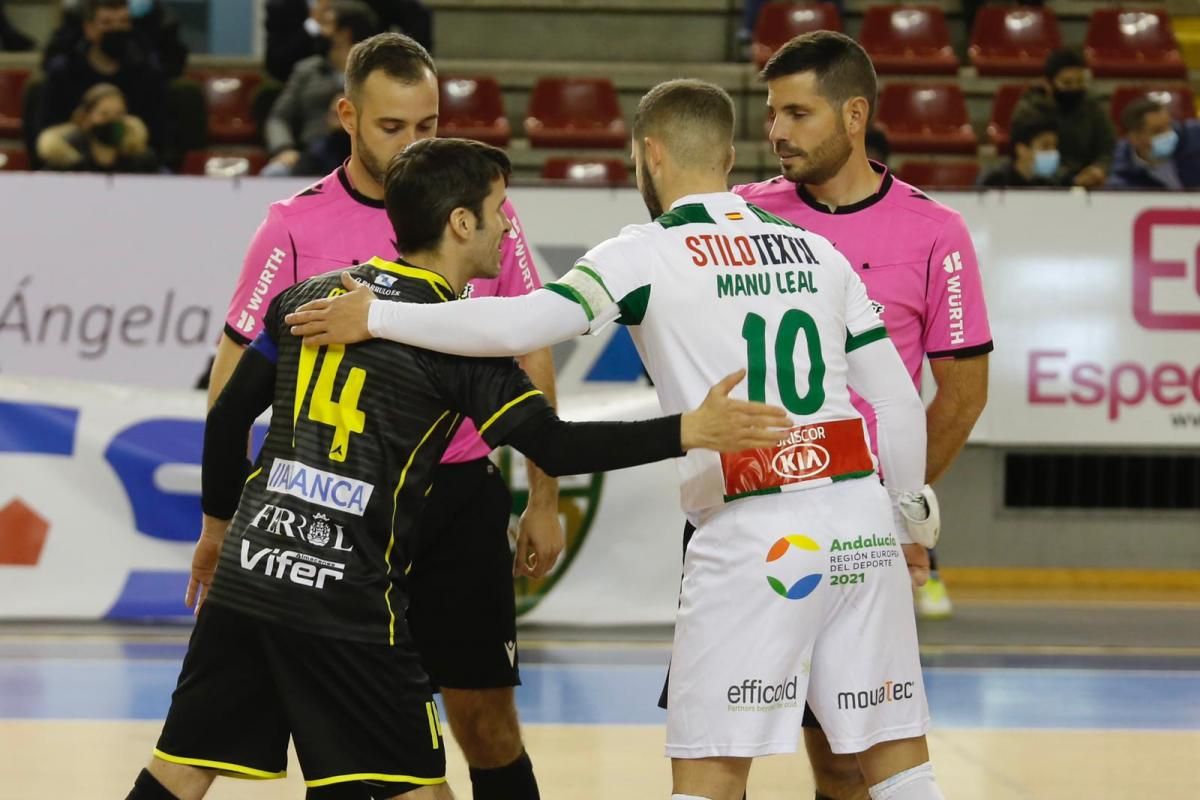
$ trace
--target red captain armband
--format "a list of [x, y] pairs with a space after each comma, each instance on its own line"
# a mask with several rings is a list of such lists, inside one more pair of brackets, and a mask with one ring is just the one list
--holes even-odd
[[861, 418], [817, 423], [791, 428], [777, 446], [721, 454], [726, 502], [748, 496], [784, 492], [849, 479], [865, 477], [875, 474], [875, 463], [868, 445], [865, 424]]

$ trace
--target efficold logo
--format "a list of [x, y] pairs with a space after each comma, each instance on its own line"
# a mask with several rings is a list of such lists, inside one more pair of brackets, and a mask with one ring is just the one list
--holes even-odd
[[[789, 586], [783, 581], [771, 575], [766, 576], [768, 583], [777, 594], [790, 600], [797, 600], [805, 598], [817, 588], [822, 578], [822, 573], [812, 573], [798, 579]], [[779, 562], [795, 550], [808, 551], [820, 551], [820, 545], [809, 537], [797, 534], [782, 536], [771, 547], [766, 557], [766, 563]]]

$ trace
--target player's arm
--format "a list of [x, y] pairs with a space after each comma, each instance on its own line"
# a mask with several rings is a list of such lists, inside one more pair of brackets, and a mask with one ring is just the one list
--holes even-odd
[[780, 432], [790, 426], [790, 418], [784, 409], [731, 399], [728, 394], [744, 377], [744, 370], [728, 376], [712, 388], [701, 406], [687, 413], [636, 422], [568, 422], [561, 420], [542, 400], [495, 443], [508, 443], [538, 463], [550, 474], [559, 475], [615, 470], [682, 456], [693, 448], [729, 452], [778, 444]]
[[616, 319], [626, 324], [639, 324], [647, 308], [653, 276], [654, 251], [646, 233], [633, 225], [617, 237], [609, 239], [589, 251], [569, 273], [543, 288], [520, 297], [472, 299], [469, 303], [410, 305], [375, 300], [368, 287], [359, 287], [347, 273], [342, 276], [348, 293], [339, 297], [310, 301], [285, 318], [293, 334], [303, 336], [305, 344], [315, 346], [362, 341], [375, 336], [432, 350], [466, 356], [517, 356], [564, 341], [586, 332], [597, 332]]
[[245, 351], [207, 415], [202, 458], [201, 495], [203, 518], [201, 535], [193, 556], [192, 571], [185, 599], [188, 606], [199, 609], [210, 585], [217, 565], [220, 549], [230, 522], [236, 511], [246, 479], [246, 446], [254, 421], [271, 405], [274, 392], [276, 345], [265, 331]]
[[923, 342], [937, 387], [926, 417], [928, 435], [927, 448], [926, 483], [932, 483], [943, 475], [961, 450], [986, 403], [988, 384], [988, 354], [993, 348], [978, 261], [969, 232], [961, 217], [955, 215], [947, 220], [933, 247], [925, 301], [926, 309]]
[[347, 294], [310, 301], [285, 317], [292, 334], [304, 337], [304, 344], [314, 346], [357, 342], [376, 337], [450, 354], [468, 356], [520, 356], [570, 339], [587, 331], [589, 321], [582, 307], [545, 288], [517, 297], [482, 297], [463, 302], [432, 304], [415, 304], [376, 300], [371, 289], [343, 273], [343, 285], [348, 289]]
[[926, 410], [927, 446], [927, 459], [924, 482], [931, 484], [938, 480], [948, 469], [963, 447], [986, 404], [988, 385], [988, 355], [983, 355], [965, 358], [952, 358], [933, 360], [930, 364], [937, 387], [934, 398]]
[[[525, 459], [529, 489], [529, 502], [518, 524], [518, 535], [514, 566], [514, 575], [525, 575], [536, 578], [543, 577], [552, 569], [565, 545], [565, 537], [559, 515], [559, 487], [557, 479], [547, 474], [531, 459]], [[518, 363], [530, 378], [535, 388], [541, 391], [551, 407], [556, 407], [556, 386], [553, 358], [549, 348], [542, 348], [518, 359]]]

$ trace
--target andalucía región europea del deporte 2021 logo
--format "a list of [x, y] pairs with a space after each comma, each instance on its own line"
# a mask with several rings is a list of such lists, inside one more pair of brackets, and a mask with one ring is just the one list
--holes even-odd
[[[788, 585], [784, 580], [771, 575], [767, 575], [767, 582], [777, 594], [790, 600], [799, 600], [808, 596], [818, 587], [823, 574], [818, 572], [805, 575]], [[778, 566], [785, 566], [784, 558], [795, 550], [806, 551], [820, 551], [820, 545], [809, 537], [797, 534], [790, 534], [782, 537], [773, 544], [766, 556], [766, 563], [780, 562]]]

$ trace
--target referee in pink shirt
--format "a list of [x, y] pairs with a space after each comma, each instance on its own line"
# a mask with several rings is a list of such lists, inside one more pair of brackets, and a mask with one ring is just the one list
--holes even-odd
[[[450, 727], [468, 762], [475, 800], [537, 800], [539, 790], [520, 733], [513, 688], [520, 683], [515, 617], [514, 568], [507, 532], [512, 502], [504, 480], [488, 456], [491, 449], [467, 419], [447, 448], [428, 495], [409, 579], [411, 602], [406, 616], [426, 673], [442, 695]], [[209, 405], [217, 399], [246, 347], [262, 330], [264, 315], [272, 299], [287, 287], [322, 273], [368, 262], [374, 256], [395, 261], [394, 231], [384, 206], [384, 179], [390, 159], [414, 141], [437, 135], [439, 91], [435, 64], [426, 49], [407, 36], [387, 32], [362, 41], [349, 52], [346, 70], [346, 95], [337, 103], [340, 122], [351, 138], [351, 158], [332, 173], [296, 195], [271, 205], [247, 252], [210, 376]], [[520, 522], [515, 569], [518, 574], [541, 578], [553, 567], [565, 543], [558, 514], [558, 484], [530, 463], [530, 502]], [[541, 286], [517, 213], [505, 204], [512, 231], [502, 242], [499, 277], [469, 282], [464, 294], [474, 297], [522, 295]], [[554, 404], [554, 368], [548, 348], [519, 359], [535, 386]], [[339, 796], [335, 788], [310, 790], [309, 798], [329, 800]], [[394, 292], [383, 275], [372, 288], [381, 295]], [[470, 592], [447, 590], [451, 586], [470, 586]]]
[[[877, 85], [874, 67], [862, 46], [846, 35], [824, 31], [797, 36], [780, 49], [760, 73], [767, 86], [771, 144], [780, 161], [782, 175], [767, 181], [733, 188], [751, 203], [830, 240], [846, 256], [863, 281], [919, 391], [924, 360], [928, 358], [937, 390], [927, 410], [927, 449], [926, 482], [932, 484], [945, 473], [965, 443], [987, 400], [988, 356], [993, 347], [975, 249], [961, 215], [900, 180], [866, 156], [865, 137], [875, 109]], [[806, 746], [814, 769], [818, 800], [865, 800], [868, 794], [854, 757], [833, 754], [817, 721], [806, 708]], [[918, 598], [918, 611], [926, 615], [949, 615], [950, 606], [932, 558], [932, 571]], [[916, 545], [905, 548], [914, 576], [925, 575], [924, 551]], [[858, 397], [855, 404], [866, 419], [874, 442], [874, 412]]]

